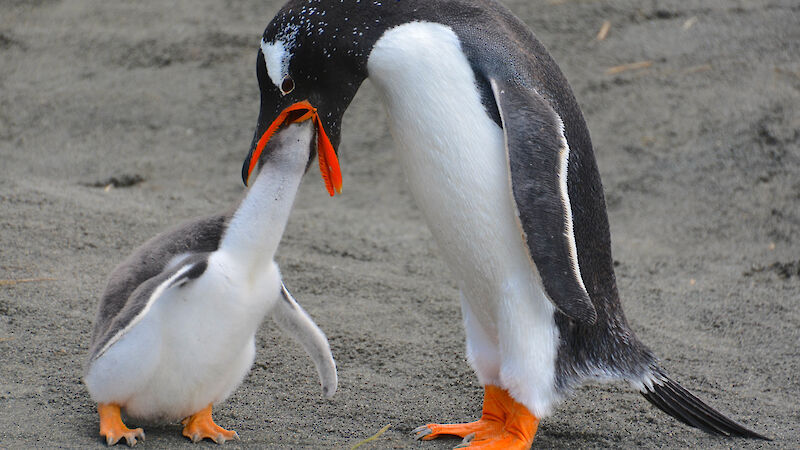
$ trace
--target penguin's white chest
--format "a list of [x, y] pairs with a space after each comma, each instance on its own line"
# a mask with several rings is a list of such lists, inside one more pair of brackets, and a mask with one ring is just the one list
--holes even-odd
[[[390, 30], [376, 43], [368, 62], [369, 76], [382, 94], [394, 135], [412, 192], [475, 314], [490, 334], [495, 334], [497, 300], [519, 285], [538, 284], [537, 277], [527, 255], [523, 238], [516, 217], [502, 130], [488, 115], [481, 101], [474, 74], [453, 31], [440, 24], [414, 22]], [[552, 316], [545, 306], [541, 312], [544, 316]]]

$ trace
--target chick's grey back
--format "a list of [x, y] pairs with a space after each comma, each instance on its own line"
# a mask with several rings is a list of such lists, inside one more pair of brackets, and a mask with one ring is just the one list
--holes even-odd
[[208, 253], [217, 250], [230, 214], [226, 213], [195, 219], [160, 233], [135, 250], [131, 255], [118, 265], [110, 275], [99, 305], [90, 348], [94, 349], [99, 338], [105, 335], [117, 315], [123, 310], [131, 295], [139, 286], [162, 273], [167, 264], [177, 255], [186, 254]]

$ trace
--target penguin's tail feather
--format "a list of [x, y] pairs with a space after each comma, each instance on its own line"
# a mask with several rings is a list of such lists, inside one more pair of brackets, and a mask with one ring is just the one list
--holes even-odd
[[640, 388], [639, 392], [647, 401], [681, 422], [709, 433], [731, 437], [740, 437], [767, 440], [771, 441], [772, 439], [755, 432], [734, 421], [708, 405], [666, 375], [662, 369], [654, 366], [652, 378]]
[[323, 393], [326, 398], [331, 398], [336, 391], [338, 381], [336, 367], [327, 338], [313, 320], [296, 301], [282, 282], [281, 287], [282, 298], [277, 303], [272, 313], [273, 319], [282, 331], [301, 344], [312, 360], [318, 373], [322, 387]]

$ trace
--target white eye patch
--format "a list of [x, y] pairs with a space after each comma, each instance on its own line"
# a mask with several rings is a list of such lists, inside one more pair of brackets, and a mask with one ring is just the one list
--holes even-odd
[[291, 54], [287, 49], [287, 43], [282, 40], [277, 40], [273, 43], [268, 43], [262, 40], [261, 43], [261, 49], [263, 54], [268, 75], [275, 86], [280, 90], [284, 78], [288, 76], [288, 68]]

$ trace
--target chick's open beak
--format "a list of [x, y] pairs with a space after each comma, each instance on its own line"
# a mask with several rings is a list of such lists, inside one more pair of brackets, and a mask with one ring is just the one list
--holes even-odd
[[308, 101], [304, 100], [293, 104], [282, 111], [260, 138], [255, 148], [248, 156], [244, 164], [242, 174], [245, 185], [247, 185], [249, 178], [257, 163], [261, 154], [269, 140], [280, 128], [308, 120], [313, 120], [316, 132], [317, 150], [321, 174], [328, 192], [331, 196], [342, 192], [342, 178], [337, 156], [329, 139], [326, 134], [316, 109]]

